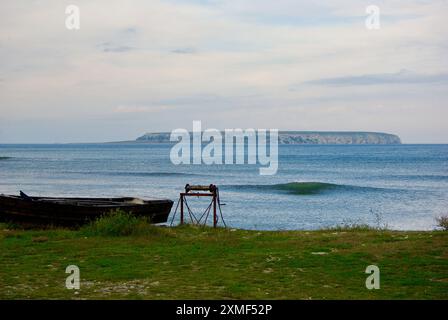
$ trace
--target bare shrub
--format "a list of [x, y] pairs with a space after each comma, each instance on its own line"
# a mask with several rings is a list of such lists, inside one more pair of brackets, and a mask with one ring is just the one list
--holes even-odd
[[438, 222], [438, 227], [442, 228], [442, 230], [447, 231], [448, 231], [448, 215], [443, 215], [445, 216], [441, 216], [437, 218], [436, 217], [437, 224]]

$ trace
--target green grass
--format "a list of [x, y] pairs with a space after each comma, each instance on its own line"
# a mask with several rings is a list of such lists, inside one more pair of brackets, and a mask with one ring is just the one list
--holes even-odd
[[[0, 225], [0, 299], [448, 299], [448, 233], [443, 231], [421, 232], [401, 232], [360, 228], [340, 228], [316, 231], [289, 231], [267, 232], [206, 228], [186, 226], [172, 228], [152, 226], [142, 221], [122, 221], [120, 216], [110, 225], [104, 220], [79, 230], [50, 229], [46, 230], [9, 230], [6, 225]], [[78, 265], [81, 275], [81, 289], [77, 291], [65, 289], [65, 268], [70, 264]], [[381, 273], [381, 290], [369, 290], [365, 289], [366, 267], [372, 264], [379, 266]], [[130, 223], [134, 228], [125, 229]]]

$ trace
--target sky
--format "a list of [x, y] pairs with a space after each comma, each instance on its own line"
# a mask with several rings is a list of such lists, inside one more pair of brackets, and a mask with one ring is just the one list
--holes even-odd
[[[229, 129], [234, 128], [328, 131], [374, 131], [398, 134], [404, 143], [448, 143], [448, 29], [447, 24], [448, 0], [369, 1], [357, 0], [323, 1], [279, 0], [142, 0], [114, 1], [15, 0], [0, 2], [0, 143], [53, 143], [133, 140], [146, 132], [170, 131], [177, 128], [192, 129], [193, 120], [201, 120], [203, 128]], [[80, 30], [66, 29], [67, 5], [77, 5], [80, 11]], [[380, 28], [372, 30], [365, 27], [368, 5], [376, 5], [380, 10]]]

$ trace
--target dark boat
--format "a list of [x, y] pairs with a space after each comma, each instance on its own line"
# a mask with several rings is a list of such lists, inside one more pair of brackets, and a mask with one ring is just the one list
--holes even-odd
[[173, 205], [173, 201], [166, 199], [142, 199], [129, 197], [117, 198], [83, 198], [31, 197], [20, 191], [20, 196], [6, 195], [0, 195], [0, 220], [10, 222], [37, 225], [78, 226], [89, 222], [96, 219], [114, 210], [120, 209], [133, 215], [138, 216], [149, 217], [151, 223], [157, 224], [167, 222], [168, 216]]

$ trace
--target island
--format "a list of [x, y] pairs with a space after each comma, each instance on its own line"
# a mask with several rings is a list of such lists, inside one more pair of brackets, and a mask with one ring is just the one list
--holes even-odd
[[[387, 133], [375, 132], [350, 132], [310, 131], [279, 131], [279, 144], [352, 144], [356, 145], [363, 144], [393, 144], [401, 144], [401, 139], [396, 135]], [[133, 142], [148, 143], [175, 143], [170, 140], [170, 132], [162, 132], [160, 133], [147, 133], [139, 137]]]

